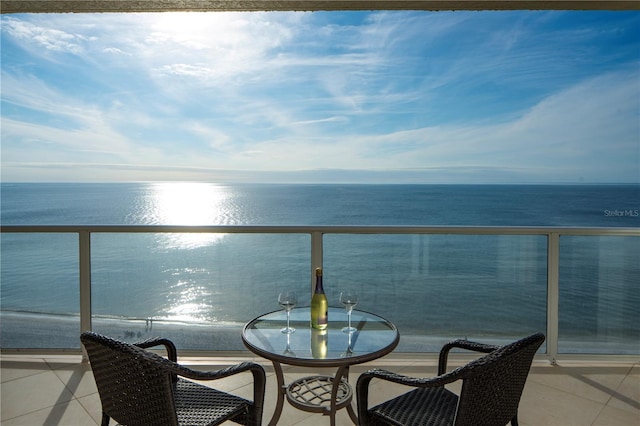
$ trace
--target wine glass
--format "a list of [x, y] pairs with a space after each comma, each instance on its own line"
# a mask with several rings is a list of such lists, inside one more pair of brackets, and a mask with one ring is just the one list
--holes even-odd
[[358, 330], [351, 326], [351, 317], [352, 311], [359, 301], [358, 294], [354, 292], [350, 291], [345, 291], [340, 293], [340, 303], [344, 306], [347, 311], [348, 319], [348, 327], [343, 328], [342, 331], [348, 333], [352, 333]]
[[279, 293], [278, 302], [281, 308], [285, 309], [287, 316], [287, 326], [281, 329], [281, 332], [288, 334], [295, 332], [295, 328], [290, 327], [290, 313], [291, 311], [297, 303], [297, 296], [295, 292], [289, 291]]

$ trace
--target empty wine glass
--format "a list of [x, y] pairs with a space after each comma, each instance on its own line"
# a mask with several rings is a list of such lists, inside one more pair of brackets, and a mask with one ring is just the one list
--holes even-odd
[[359, 299], [357, 293], [350, 291], [345, 291], [340, 293], [340, 303], [344, 306], [347, 311], [348, 319], [348, 327], [343, 328], [342, 331], [348, 333], [354, 333], [357, 329], [351, 326], [351, 317], [352, 311], [358, 303]]
[[279, 293], [278, 301], [279, 305], [286, 311], [287, 317], [287, 326], [281, 329], [281, 332], [288, 334], [295, 332], [295, 328], [290, 327], [290, 313], [291, 311], [297, 303], [297, 296], [295, 292], [289, 291]]

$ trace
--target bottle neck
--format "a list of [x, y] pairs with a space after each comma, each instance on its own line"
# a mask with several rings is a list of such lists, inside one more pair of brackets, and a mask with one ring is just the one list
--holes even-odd
[[320, 274], [320, 276], [316, 276], [316, 280], [315, 291], [316, 294], [324, 294], [324, 293], [322, 277]]

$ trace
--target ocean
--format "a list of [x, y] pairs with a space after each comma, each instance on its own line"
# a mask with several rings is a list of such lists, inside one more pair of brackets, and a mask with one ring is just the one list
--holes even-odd
[[229, 225], [429, 225], [472, 226], [557, 226], [636, 227], [640, 225], [640, 185], [634, 185], [324, 185], [172, 183], [44, 183], [1, 183], [1, 224], [98, 224]]
[[[3, 183], [1, 187], [1, 225], [317, 225], [534, 226], [637, 228], [640, 224], [640, 185], [336, 185], [168, 183], [48, 184]], [[376, 312], [394, 321], [403, 336], [399, 350], [412, 350], [412, 337], [429, 336], [455, 337], [514, 336], [546, 329], [547, 277], [546, 236], [532, 235], [351, 235], [329, 234], [324, 236], [325, 287], [331, 305], [338, 306], [338, 294], [345, 288], [360, 293], [359, 309]], [[300, 234], [92, 234], [92, 310], [98, 319], [195, 325], [218, 325], [237, 329], [259, 313], [278, 309], [277, 294], [284, 290], [296, 290], [303, 306], [310, 291], [310, 236]], [[640, 238], [627, 236], [562, 236], [560, 248], [560, 346], [567, 351], [582, 351], [584, 342], [603, 342], [640, 348]], [[74, 316], [78, 315], [78, 237], [72, 234], [1, 234], [0, 302], [3, 314]], [[11, 330], [2, 324], [2, 347], [11, 347]], [[212, 349], [238, 349], [237, 343], [225, 344]]]

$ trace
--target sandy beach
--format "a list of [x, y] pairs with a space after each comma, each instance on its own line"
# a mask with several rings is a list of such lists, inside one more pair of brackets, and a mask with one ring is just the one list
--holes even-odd
[[[245, 350], [240, 337], [243, 324], [199, 324], [140, 319], [94, 318], [92, 322], [93, 331], [130, 342], [142, 340], [151, 337], [160, 336], [170, 338], [178, 347], [192, 350], [218, 350], [222, 351]], [[34, 348], [80, 348], [80, 320], [78, 315], [57, 315], [2, 311], [0, 315], [1, 345], [2, 349], [25, 348], [25, 343]]]
[[[186, 323], [141, 319], [94, 318], [92, 322], [93, 330], [117, 339], [132, 342], [158, 336], [167, 337], [183, 350], [204, 351], [246, 351], [241, 339], [242, 324], [218, 324]], [[78, 315], [61, 315], [0, 311], [1, 349], [27, 348], [50, 349], [67, 349], [80, 348], [80, 320]], [[405, 335], [401, 334], [401, 340], [397, 351], [406, 352], [437, 352], [448, 338]]]
[[[98, 318], [93, 319], [92, 326], [94, 331], [123, 341], [134, 342], [157, 336], [169, 338], [183, 351], [247, 351], [241, 339], [241, 334], [244, 324], [216, 324], [175, 322], [159, 320], [113, 318]], [[4, 311], [0, 311], [0, 349], [6, 350], [17, 349], [80, 349], [80, 316]], [[611, 338], [604, 342], [593, 339], [588, 340], [577, 336], [560, 342], [561, 353], [626, 354], [637, 354], [637, 343], [633, 340], [622, 338]], [[405, 333], [400, 329], [400, 342], [394, 353], [437, 353], [445, 342], [455, 339], [464, 338], [468, 336], [429, 336]], [[496, 344], [505, 344], [513, 339], [507, 336], [502, 339], [469, 336], [470, 340], [481, 341]]]

